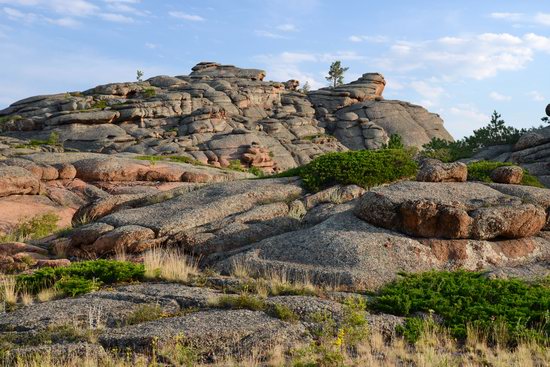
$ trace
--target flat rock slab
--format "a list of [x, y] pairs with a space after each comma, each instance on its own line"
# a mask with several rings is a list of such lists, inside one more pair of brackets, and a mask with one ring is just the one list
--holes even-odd
[[174, 283], [141, 283], [139, 284], [118, 287], [112, 291], [101, 291], [74, 298], [68, 298], [30, 305], [9, 313], [3, 314], [0, 320], [0, 328], [1, 332], [40, 330], [50, 327], [69, 324], [88, 325], [91, 318], [95, 324], [109, 328], [122, 326], [129, 315], [141, 306], [146, 304], [159, 305], [168, 313], [174, 313], [192, 307], [207, 307], [208, 301], [219, 296], [217, 291], [206, 288], [191, 287]]
[[117, 348], [122, 351], [129, 347], [138, 351], [150, 351], [154, 339], [159, 347], [179, 340], [198, 349], [200, 354], [211, 360], [222, 359], [226, 356], [235, 355], [247, 355], [256, 351], [262, 353], [278, 345], [289, 347], [301, 340], [307, 340], [305, 327], [299, 323], [290, 324], [268, 316], [264, 312], [245, 310], [208, 310], [188, 314], [184, 316], [157, 320], [141, 324], [111, 330], [100, 337], [99, 341], [105, 348]]
[[356, 209], [357, 216], [374, 225], [402, 232], [412, 236], [430, 238], [467, 239], [521, 238], [536, 235], [546, 224], [546, 209], [538, 205], [523, 202], [521, 198], [505, 194], [480, 183], [470, 183], [401, 182], [395, 184], [375, 189], [365, 194], [360, 201]]
[[223, 272], [230, 272], [236, 264], [240, 264], [254, 273], [262, 275], [274, 272], [282, 274], [290, 278], [301, 280], [306, 279], [314, 283], [346, 287], [354, 289], [376, 288], [395, 278], [397, 273], [401, 271], [413, 272], [428, 270], [438, 266], [438, 262], [432, 254], [429, 248], [412, 239], [398, 233], [375, 227], [354, 216], [352, 210], [347, 211], [333, 216], [319, 224], [309, 228], [287, 233], [257, 242], [244, 251], [217, 263], [216, 267]]

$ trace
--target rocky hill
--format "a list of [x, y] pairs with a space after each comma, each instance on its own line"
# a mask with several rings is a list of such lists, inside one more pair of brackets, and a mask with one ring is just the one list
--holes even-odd
[[[547, 284], [540, 280], [550, 275], [550, 189], [525, 185], [523, 168], [507, 165], [486, 169], [487, 181], [470, 177], [470, 165], [415, 158], [409, 149], [381, 149], [392, 134], [399, 134], [406, 145], [419, 147], [433, 137], [451, 139], [439, 117], [416, 105], [381, 98], [385, 83], [381, 74], [364, 74], [359, 80], [336, 88], [300, 93], [296, 81], [266, 83], [264, 71], [200, 62], [189, 76], [155, 77], [143, 82], [110, 84], [82, 92], [28, 98], [1, 111], [0, 164], [0, 282], [0, 364], [34, 366], [133, 365], [304, 366], [375, 365], [433, 365], [433, 358], [482, 365], [505, 358], [497, 339], [495, 352], [477, 339], [475, 353], [448, 336], [464, 341], [470, 318], [478, 317], [484, 338], [510, 326], [510, 343], [516, 343], [526, 330], [546, 340], [546, 324], [540, 324], [550, 308]], [[513, 147], [500, 147], [480, 153], [500, 160], [521, 163], [543, 179], [548, 177], [548, 134], [545, 128], [525, 136]], [[422, 274], [429, 271], [417, 289], [380, 294], [403, 273]], [[550, 362], [536, 342], [517, 347], [536, 367]], [[414, 346], [408, 344], [415, 322], [429, 325], [432, 339]], [[413, 298], [427, 294], [422, 308], [414, 309]], [[258, 178], [255, 174], [276, 172], [299, 166], [283, 174]], [[449, 306], [460, 316], [445, 314]], [[438, 299], [445, 288], [450, 294]], [[404, 278], [410, 288], [414, 280]]]
[[[247, 167], [256, 167], [266, 172], [283, 170], [307, 163], [314, 157], [327, 152], [355, 149], [376, 149], [387, 143], [390, 134], [399, 134], [406, 145], [419, 147], [434, 138], [451, 139], [439, 116], [428, 112], [424, 108], [404, 102], [383, 100], [382, 93], [386, 83], [382, 75], [367, 73], [356, 81], [332, 89], [326, 88], [304, 94], [296, 90], [298, 82], [293, 80], [283, 83], [264, 81], [265, 72], [261, 70], [244, 69], [204, 61], [195, 66], [190, 75], [171, 77], [158, 75], [143, 82], [107, 84], [86, 91], [28, 98], [17, 102], [0, 112], [2, 135], [25, 140], [47, 140], [53, 135], [68, 150], [104, 153], [128, 152], [149, 155], [175, 155], [187, 157], [218, 167], [227, 167], [236, 159]], [[4, 147], [0, 146], [0, 153], [9, 141], [4, 141]]]

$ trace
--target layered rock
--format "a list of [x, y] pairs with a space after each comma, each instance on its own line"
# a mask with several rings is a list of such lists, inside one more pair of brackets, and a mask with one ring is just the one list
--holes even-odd
[[[245, 69], [209, 62], [203, 62], [194, 67], [191, 74], [173, 77], [157, 76], [143, 82], [106, 84], [81, 92], [32, 97], [15, 103], [1, 112], [4, 134], [24, 140], [20, 143], [8, 146], [24, 146], [31, 139], [62, 143], [64, 149], [106, 153], [129, 152], [152, 155], [180, 155], [219, 167], [225, 167], [237, 160], [247, 167], [251, 166], [269, 172], [283, 170], [308, 163], [311, 159], [323, 153], [351, 149], [377, 149], [387, 142], [391, 134], [400, 134], [407, 145], [420, 146], [434, 137], [452, 139], [443, 127], [441, 119], [420, 107], [397, 101], [383, 101], [382, 93], [386, 83], [382, 75], [373, 73], [365, 74], [356, 81], [334, 88], [325, 88], [304, 94], [297, 91], [299, 81], [291, 80], [285, 84], [264, 81], [265, 72], [257, 69]], [[250, 154], [257, 147], [261, 147], [264, 158], [251, 159]], [[63, 149], [51, 143], [47, 149]]]

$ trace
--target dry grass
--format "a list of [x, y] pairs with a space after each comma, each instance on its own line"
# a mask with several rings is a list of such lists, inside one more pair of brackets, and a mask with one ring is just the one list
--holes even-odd
[[33, 295], [26, 291], [22, 291], [19, 295], [21, 302], [25, 307], [34, 303], [34, 299]]
[[184, 282], [188, 281], [189, 277], [199, 273], [198, 265], [181, 252], [174, 249], [153, 249], [144, 254], [145, 276], [148, 278]]
[[5, 276], [0, 278], [0, 301], [4, 302], [8, 304], [12, 304], [12, 305], [17, 303], [18, 296], [16, 288], [16, 281], [14, 277]]
[[37, 295], [37, 299], [41, 302], [47, 302], [52, 300], [60, 296], [60, 292], [53, 288], [49, 288], [45, 289], [42, 289]]

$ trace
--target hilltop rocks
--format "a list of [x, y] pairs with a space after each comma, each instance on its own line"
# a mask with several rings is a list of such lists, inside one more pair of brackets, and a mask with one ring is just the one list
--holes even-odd
[[[320, 154], [351, 149], [376, 149], [387, 143], [391, 134], [400, 134], [407, 145], [420, 146], [434, 137], [452, 139], [443, 127], [441, 119], [420, 107], [397, 101], [383, 101], [382, 94], [386, 82], [381, 74], [367, 73], [356, 81], [334, 88], [325, 88], [304, 94], [297, 90], [298, 80], [289, 80], [286, 84], [264, 81], [265, 72], [257, 69], [246, 69], [204, 61], [195, 66], [190, 75], [153, 77], [144, 82], [106, 84], [83, 92], [33, 97], [15, 103], [0, 113], [0, 117], [7, 118], [3, 134], [20, 139], [24, 145], [29, 138], [47, 141], [53, 133], [65, 149], [113, 154], [124, 152], [151, 155], [181, 155], [218, 167], [226, 167], [233, 161], [239, 161], [247, 168], [254, 167], [269, 173], [288, 169], [307, 163]], [[54, 149], [45, 145], [41, 149]]]
[[505, 195], [484, 185], [476, 183], [444, 183], [403, 182], [389, 186], [373, 190], [364, 195], [356, 211], [358, 216], [372, 224], [418, 237], [430, 237], [454, 239], [491, 239], [499, 237], [512, 238], [521, 238], [535, 235], [546, 225], [546, 213], [544, 208], [531, 204], [523, 204], [521, 198]]

